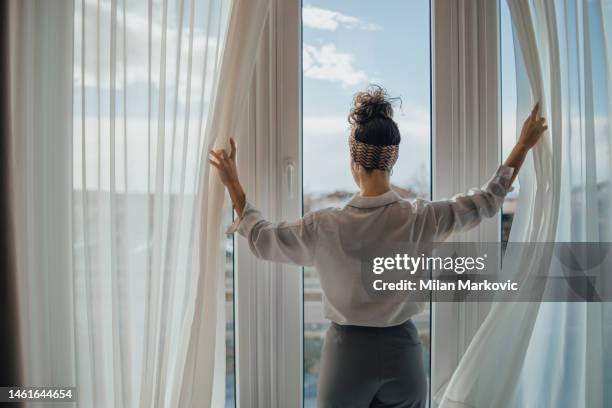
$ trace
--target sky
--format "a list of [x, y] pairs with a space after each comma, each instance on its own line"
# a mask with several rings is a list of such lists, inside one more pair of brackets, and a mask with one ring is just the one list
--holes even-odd
[[[356, 189], [350, 173], [347, 142], [348, 134], [347, 116], [354, 93], [373, 83], [383, 86], [391, 96], [401, 96], [402, 106], [395, 112], [402, 136], [399, 159], [392, 174], [392, 182], [403, 187], [411, 187], [427, 194], [429, 187], [430, 159], [430, 22], [429, 0], [389, 0], [374, 2], [347, 0], [304, 0], [303, 17], [303, 120], [304, 193], [317, 194], [338, 190], [352, 191]], [[516, 93], [515, 89], [514, 56], [509, 15], [504, 1], [501, 7], [502, 120], [504, 152], [508, 152], [513, 145], [515, 130]]]
[[323, 1], [304, 1], [303, 14], [303, 121], [304, 193], [320, 193], [337, 190], [354, 191], [355, 187], [349, 169], [347, 117], [354, 93], [373, 83], [383, 86], [391, 96], [401, 96], [402, 106], [396, 108], [396, 119], [403, 137], [398, 161], [392, 177], [394, 183], [404, 186], [429, 184], [430, 127], [429, 0], [424, 0], [371, 2], [344, 0], [327, 0]]

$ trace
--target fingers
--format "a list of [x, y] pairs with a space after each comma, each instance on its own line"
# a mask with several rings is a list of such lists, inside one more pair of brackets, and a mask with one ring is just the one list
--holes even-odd
[[531, 112], [530, 117], [532, 118], [536, 118], [539, 116], [540, 108], [540, 102], [538, 101], [534, 106]]
[[229, 154], [226, 149], [211, 149], [209, 152], [209, 163], [223, 174], [230, 174], [235, 166], [236, 148], [236, 142], [232, 137], [230, 140], [230, 149]]
[[230, 150], [229, 155], [226, 149], [211, 149], [210, 154], [214, 156], [216, 158], [220, 160], [234, 160], [236, 156], [236, 144], [233, 138], [231, 139], [230, 140]]
[[209, 155], [213, 157], [216, 161], [209, 157], [209, 163], [215, 167], [215, 168], [220, 169], [222, 168], [222, 161], [221, 163], [222, 158], [220, 157], [218, 153], [213, 150], [212, 149], [209, 153]]
[[532, 122], [531, 126], [535, 128], [539, 128], [545, 125], [546, 123], [546, 119], [542, 117], [535, 119]]
[[229, 158], [227, 154], [224, 149], [219, 149], [215, 150], [211, 150], [209, 154], [216, 158], [219, 162], [223, 162], [228, 160]]
[[540, 113], [540, 109], [541, 105], [538, 101], [534, 106], [529, 116], [526, 121], [527, 126], [540, 134], [541, 134], [548, 129], [546, 122], [546, 118], [542, 117]]
[[538, 118], [534, 125], [535, 130], [538, 135], [542, 135], [548, 128], [547, 124], [546, 123], [546, 119], [544, 118]]
[[236, 155], [237, 147], [234, 138], [230, 138], [230, 157], [233, 161], [234, 160], [236, 159]]
[[216, 150], [210, 150], [209, 155], [216, 160], [215, 161], [209, 160], [216, 168], [221, 169], [229, 168], [231, 165], [231, 161], [227, 153], [224, 149], [218, 149]]
[[223, 156], [222, 156], [220, 151], [210, 150], [209, 154], [214, 157], [217, 161], [219, 163], [221, 163], [223, 160]]

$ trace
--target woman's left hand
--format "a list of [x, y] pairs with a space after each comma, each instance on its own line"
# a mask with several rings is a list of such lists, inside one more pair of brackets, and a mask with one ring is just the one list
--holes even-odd
[[230, 150], [229, 155], [226, 149], [221, 149], [211, 150], [209, 160], [210, 164], [216, 168], [221, 181], [228, 188], [233, 185], [239, 184], [238, 172], [236, 162], [236, 144], [234, 139], [230, 137]]
[[230, 153], [228, 154], [225, 149], [211, 150], [209, 160], [210, 164], [217, 169], [220, 179], [227, 189], [232, 200], [233, 205], [239, 216], [241, 216], [245, 207], [246, 201], [246, 197], [239, 181], [236, 160], [236, 144], [234, 139], [230, 137]]

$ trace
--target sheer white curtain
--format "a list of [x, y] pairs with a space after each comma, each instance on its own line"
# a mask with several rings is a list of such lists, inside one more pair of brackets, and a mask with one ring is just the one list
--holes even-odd
[[[610, 28], [609, 2], [567, 0], [550, 4], [546, 2], [532, 4], [531, 13], [534, 25], [540, 29], [535, 38], [542, 44], [550, 43], [548, 53], [541, 56], [550, 85], [544, 87], [554, 112], [549, 113], [557, 119], [557, 133], [562, 139], [560, 181], [559, 219], [555, 237], [556, 242], [612, 242], [610, 211], [612, 204], [609, 185], [612, 173], [612, 135], [610, 125], [610, 91], [611, 79], [609, 46], [610, 42]], [[544, 303], [540, 308], [520, 376], [514, 406], [606, 407], [611, 405], [610, 384], [612, 369], [612, 357], [610, 343], [612, 326], [610, 305], [606, 303]], [[518, 86], [519, 106], [525, 106], [528, 95], [528, 82], [519, 77]], [[609, 259], [598, 267], [605, 280], [612, 269]], [[549, 366], [550, 376], [536, 376], [537, 367]], [[524, 16], [528, 13], [524, 10], [519, 10]], [[548, 27], [547, 32], [542, 32], [543, 27]]]
[[25, 379], [28, 385], [77, 385], [79, 405], [89, 407], [220, 406], [225, 403], [225, 297], [226, 241], [221, 229], [229, 216], [221, 186], [209, 169], [206, 152], [215, 145], [224, 145], [233, 131], [234, 115], [240, 114], [253, 69], [256, 51], [269, 0], [139, 0], [16, 1], [11, 1], [12, 25], [11, 66], [13, 75], [12, 106], [14, 119], [17, 216], [20, 308], [27, 369]]
[[[198, 229], [199, 199], [207, 203], [210, 194], [199, 189], [198, 180], [202, 165], [202, 153], [211, 136], [206, 131], [208, 118], [213, 107], [231, 2], [220, 0], [174, 0], [127, 2], [123, 0], [76, 0], [75, 7], [74, 178], [73, 216], [75, 301], [76, 319], [77, 377], [84, 405], [127, 407], [168, 406], [176, 396], [171, 392], [182, 368], [179, 360], [184, 320], [196, 294], [193, 283], [197, 278], [201, 249], [213, 244], [199, 239]], [[221, 241], [213, 243], [217, 251], [205, 254], [217, 260], [218, 271], [223, 271]], [[220, 229], [221, 217], [215, 222]]]
[[[519, 177], [521, 188], [518, 207], [510, 237], [511, 242], [610, 242], [610, 177], [612, 173], [610, 117], [610, 56], [609, 6], [599, 1], [566, 0], [555, 2], [543, 0], [508, 0], [514, 28], [518, 96], [517, 129], [535, 101], [541, 101], [550, 129], [528, 159]], [[610, 391], [605, 391], [612, 375], [612, 361], [609, 343], [611, 327], [609, 306], [605, 303], [496, 303], [467, 350], [446, 389], [439, 392], [438, 399], [441, 407], [525, 407], [601, 407], [610, 405]], [[503, 272], [508, 277], [531, 274], [536, 271], [547, 271], [553, 261], [550, 256], [533, 249], [515, 247], [505, 254]]]
[[[224, 397], [224, 349], [224, 332], [225, 324], [223, 304], [224, 286], [219, 266], [218, 247], [224, 233], [220, 228], [219, 220], [223, 217], [222, 204], [226, 191], [206, 161], [200, 168], [200, 191], [206, 192], [207, 197], [201, 196], [199, 207], [200, 260], [198, 274], [194, 276], [195, 299], [184, 321], [185, 325], [181, 333], [180, 361], [181, 365], [179, 381], [174, 381], [179, 390], [173, 400], [173, 406], [222, 406]], [[208, 136], [205, 153], [212, 148], [229, 147], [229, 137], [236, 134], [240, 121], [236, 118], [246, 113], [246, 102], [262, 35], [270, 6], [270, 0], [234, 0], [218, 85], [214, 106], [206, 132]]]

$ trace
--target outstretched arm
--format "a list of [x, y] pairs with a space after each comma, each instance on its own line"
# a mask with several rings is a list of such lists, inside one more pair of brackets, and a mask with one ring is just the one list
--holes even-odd
[[275, 224], [264, 219], [261, 213], [248, 203], [243, 189], [239, 181], [236, 163], [236, 144], [234, 140], [230, 139], [231, 148], [229, 154], [223, 149], [214, 150], [210, 152], [211, 157], [210, 162], [217, 170], [221, 181], [226, 187], [238, 216], [237, 221], [229, 228], [228, 233], [238, 232], [248, 240], [251, 251], [257, 258], [278, 262], [308, 266], [313, 264], [316, 241], [315, 237], [314, 214], [310, 214], [292, 223], [284, 222]]
[[483, 219], [493, 217], [500, 209], [505, 197], [517, 175], [523, 163], [528, 152], [540, 139], [547, 127], [544, 119], [540, 115], [540, 107], [539, 103], [534, 106], [531, 113], [524, 123], [520, 136], [511, 153], [489, 182], [479, 189], [473, 189], [467, 194], [460, 194], [449, 200], [436, 201], [422, 207], [423, 213], [427, 215], [426, 219], [433, 221], [436, 240], [443, 241], [452, 233], [466, 231], [478, 225]]

